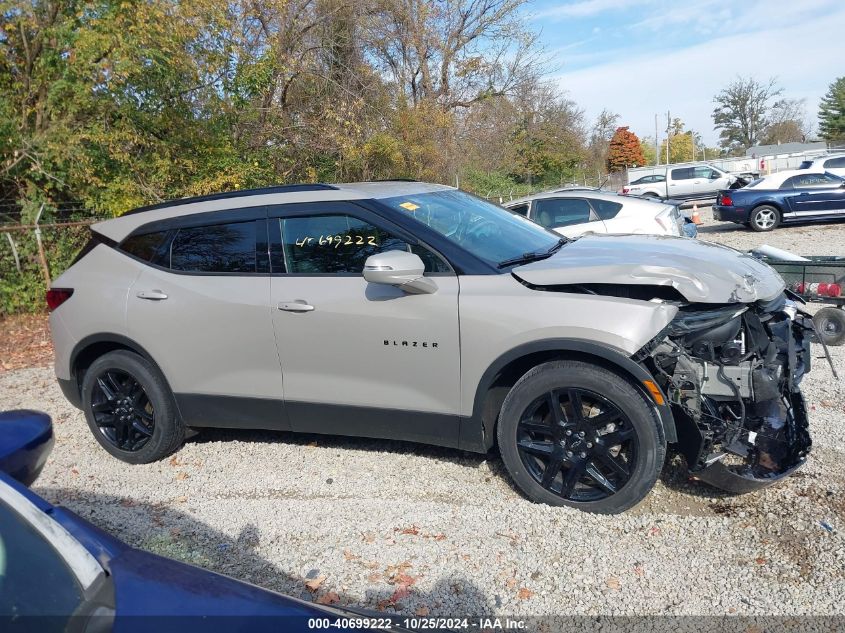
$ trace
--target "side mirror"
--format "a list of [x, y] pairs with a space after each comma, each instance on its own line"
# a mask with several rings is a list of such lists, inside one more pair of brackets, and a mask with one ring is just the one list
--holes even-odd
[[415, 294], [430, 294], [436, 292], [437, 286], [433, 281], [424, 277], [424, 264], [418, 255], [405, 251], [392, 250], [367, 257], [362, 275], [368, 282], [395, 286], [408, 293]]
[[27, 486], [34, 482], [43, 468], [54, 443], [51, 418], [44, 413], [28, 410], [17, 410], [0, 413], [0, 470]]

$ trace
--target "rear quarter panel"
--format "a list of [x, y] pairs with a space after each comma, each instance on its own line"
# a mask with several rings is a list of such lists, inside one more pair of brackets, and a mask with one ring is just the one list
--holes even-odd
[[69, 299], [50, 314], [50, 324], [55, 350], [55, 372], [59, 379], [71, 379], [70, 357], [75, 345], [86, 336], [105, 333], [126, 335], [126, 308], [129, 289], [139, 273], [141, 265], [129, 257], [108, 246], [100, 244], [78, 262], [52, 282], [52, 287], [73, 289], [73, 294]]

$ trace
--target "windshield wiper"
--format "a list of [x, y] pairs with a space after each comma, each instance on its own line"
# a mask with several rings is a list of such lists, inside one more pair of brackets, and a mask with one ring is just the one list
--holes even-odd
[[516, 257], [504, 260], [496, 265], [500, 269], [515, 265], [530, 263], [534, 261], [538, 261], [549, 257], [559, 250], [562, 246], [570, 241], [567, 237], [562, 237], [551, 247], [545, 251], [528, 252]]

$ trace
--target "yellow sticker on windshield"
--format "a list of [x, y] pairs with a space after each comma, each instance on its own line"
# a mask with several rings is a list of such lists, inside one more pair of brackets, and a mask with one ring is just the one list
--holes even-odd
[[413, 211], [419, 208], [419, 205], [417, 205], [411, 202], [406, 202], [399, 205], [399, 206], [409, 211]]

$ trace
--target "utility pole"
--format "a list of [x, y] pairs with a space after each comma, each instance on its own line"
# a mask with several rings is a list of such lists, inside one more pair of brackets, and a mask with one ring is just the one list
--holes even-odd
[[655, 114], [655, 147], [656, 165], [660, 165], [659, 137], [658, 126], [658, 114]]
[[670, 162], [669, 158], [670, 154], [670, 146], [671, 124], [671, 116], [669, 111], [667, 111], [667, 138], [666, 161], [667, 166]]

